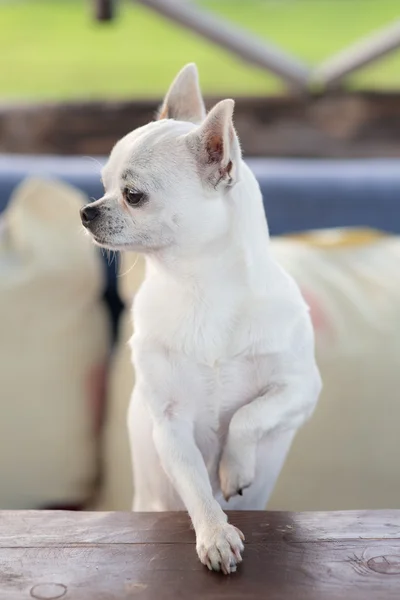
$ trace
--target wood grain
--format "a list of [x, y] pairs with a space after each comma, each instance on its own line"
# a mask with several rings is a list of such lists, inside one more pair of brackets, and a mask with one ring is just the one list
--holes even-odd
[[229, 577], [207, 571], [198, 561], [195, 553], [194, 536], [187, 516], [182, 513], [162, 513], [142, 514], [120, 513], [16, 512], [3, 511], [0, 515], [0, 600], [47, 599], [63, 598], [74, 600], [117, 600], [137, 597], [144, 600], [200, 599], [225, 600], [251, 600], [265, 597], [269, 600], [299, 599], [310, 600], [387, 600], [400, 598], [400, 511], [377, 511], [322, 513], [295, 513], [265, 512], [231, 513], [230, 520], [244, 531], [246, 538], [244, 561], [237, 573]]

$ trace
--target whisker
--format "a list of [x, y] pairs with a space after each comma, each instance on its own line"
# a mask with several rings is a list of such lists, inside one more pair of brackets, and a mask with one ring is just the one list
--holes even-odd
[[139, 259], [139, 255], [138, 254], [134, 263], [128, 270], [123, 273], [117, 275], [118, 278], [125, 276], [130, 273], [133, 268], [135, 267]]
[[99, 171], [100, 173], [103, 167], [103, 166], [98, 159], [95, 158], [91, 156], [82, 156], [83, 159], [87, 159], [95, 163], [95, 165], [99, 167]]

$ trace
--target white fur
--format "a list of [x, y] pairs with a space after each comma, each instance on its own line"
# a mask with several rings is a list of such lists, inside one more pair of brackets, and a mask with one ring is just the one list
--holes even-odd
[[[240, 561], [244, 536], [229, 523], [223, 509], [264, 509], [297, 428], [311, 415], [322, 387], [314, 356], [314, 338], [308, 310], [295, 283], [270, 256], [269, 239], [260, 190], [254, 176], [242, 160], [238, 141], [232, 122], [233, 100], [222, 101], [206, 117], [194, 65], [188, 65], [178, 76], [167, 95], [160, 115], [165, 118], [136, 130], [117, 143], [103, 172], [105, 196], [91, 206], [98, 206], [99, 216], [87, 225], [98, 244], [112, 248], [126, 248], [145, 253], [147, 264], [146, 278], [133, 304], [135, 331], [132, 343], [136, 380], [128, 417], [134, 472], [134, 511], [188, 510], [195, 529], [199, 559], [211, 569], [233, 572]], [[128, 206], [123, 197], [124, 187], [146, 192], [146, 201], [139, 207]]]

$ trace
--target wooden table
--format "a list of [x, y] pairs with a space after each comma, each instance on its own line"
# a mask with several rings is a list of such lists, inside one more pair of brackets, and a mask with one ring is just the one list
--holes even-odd
[[210, 572], [199, 563], [195, 554], [194, 535], [187, 516], [182, 513], [131, 514], [126, 513], [0, 512], [0, 600], [32, 599], [99, 600], [135, 599], [142, 600], [251, 600], [256, 599], [277, 600], [354, 600], [400, 599], [400, 511], [312, 513], [285, 513], [267, 512], [231, 513], [230, 520], [242, 529], [246, 537], [244, 561], [236, 574], [229, 576]]

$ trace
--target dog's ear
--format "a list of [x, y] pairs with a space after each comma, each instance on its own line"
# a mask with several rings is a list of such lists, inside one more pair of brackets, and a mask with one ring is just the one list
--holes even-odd
[[233, 120], [234, 100], [228, 99], [220, 102], [213, 107], [200, 127], [187, 136], [188, 144], [194, 153], [200, 165], [201, 171], [214, 187], [222, 183], [233, 185], [237, 180], [237, 172], [241, 155], [239, 142], [234, 127]]
[[164, 101], [158, 116], [159, 120], [167, 118], [192, 122], [196, 124], [201, 123], [205, 117], [206, 113], [199, 85], [197, 66], [193, 63], [189, 63], [180, 71], [172, 83]]

